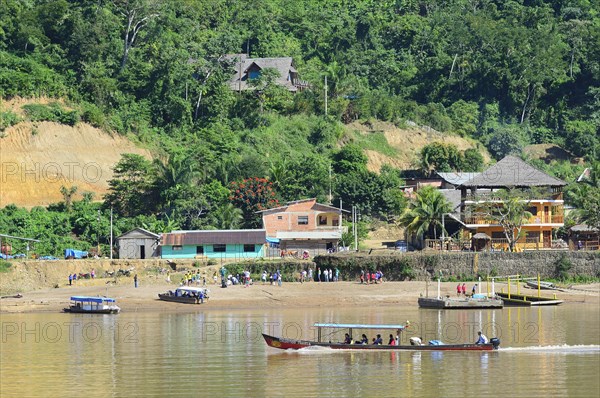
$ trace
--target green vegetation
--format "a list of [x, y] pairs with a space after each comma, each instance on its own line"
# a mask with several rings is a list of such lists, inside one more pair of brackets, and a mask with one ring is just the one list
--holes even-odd
[[[70, 125], [83, 121], [105, 130], [130, 136], [155, 151], [155, 162], [126, 154], [118, 165], [103, 204], [97, 205], [82, 200], [29, 211], [12, 207], [0, 211], [0, 227], [17, 235], [48, 239], [53, 243], [42, 250], [56, 254], [65, 244], [84, 247], [106, 243], [106, 233], [95, 226], [95, 212], [100, 209], [103, 219], [112, 206], [121, 227], [146, 224], [158, 229], [248, 227], [257, 224], [250, 207], [234, 200], [231, 188], [250, 179], [268, 179], [275, 204], [310, 197], [357, 207], [364, 220], [394, 220], [404, 213], [406, 201], [397, 186], [403, 185], [399, 172], [387, 166], [377, 173], [367, 170], [364, 148], [392, 157], [396, 154], [380, 132], [344, 135], [345, 122], [383, 120], [402, 126], [427, 126], [441, 132], [462, 136], [487, 149], [497, 160], [532, 143], [556, 143], [589, 162], [598, 159], [600, 142], [600, 17], [593, 1], [571, 1], [503, 2], [484, 0], [474, 3], [457, 0], [447, 2], [303, 0], [289, 3], [267, 0], [248, 6], [247, 2], [222, 0], [172, 1], [140, 0], [50, 0], [0, 1], [0, 97], [51, 98], [54, 102], [23, 106], [27, 121], [54, 121]], [[311, 88], [293, 94], [276, 84], [278, 71], [266, 69], [250, 84], [252, 91], [232, 92], [227, 82], [236, 72], [223, 55], [247, 52], [252, 57], [292, 57], [301, 77]], [[451, 146], [431, 144], [415, 162], [425, 171], [480, 171], [484, 161], [477, 148], [462, 152]], [[586, 196], [567, 195], [582, 209], [581, 218], [597, 226], [598, 187], [592, 187]], [[0, 131], [20, 121], [14, 113], [3, 111], [0, 115]], [[432, 224], [417, 230], [436, 235], [440, 227]], [[571, 182], [576, 169], [561, 169]], [[86, 222], [78, 226], [73, 213]]]
[[12, 265], [10, 262], [2, 259], [0, 259], [0, 273], [8, 272], [10, 268]]

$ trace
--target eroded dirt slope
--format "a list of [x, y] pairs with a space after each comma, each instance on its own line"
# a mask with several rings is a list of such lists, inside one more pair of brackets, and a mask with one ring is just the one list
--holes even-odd
[[[137, 147], [130, 141], [123, 137], [106, 133], [85, 123], [79, 123], [74, 127], [51, 122], [21, 122], [5, 130], [0, 139], [0, 208], [12, 203], [19, 206], [30, 207], [58, 202], [63, 200], [60, 190], [61, 186], [69, 187], [77, 185], [78, 191], [74, 199], [79, 199], [84, 192], [93, 192], [95, 201], [101, 199], [108, 189], [108, 182], [113, 176], [112, 169], [124, 153], [135, 153], [150, 157], [150, 152]], [[9, 109], [20, 115], [20, 106], [27, 102], [25, 99], [3, 104], [4, 109]]]

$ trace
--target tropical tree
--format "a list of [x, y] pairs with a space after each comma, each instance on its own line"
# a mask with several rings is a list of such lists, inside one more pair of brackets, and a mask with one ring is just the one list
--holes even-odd
[[439, 190], [430, 186], [426, 186], [416, 192], [415, 196], [410, 200], [407, 208], [401, 216], [399, 220], [399, 224], [405, 227], [408, 233], [416, 237], [421, 240], [425, 237], [432, 237], [437, 240], [438, 232], [443, 231], [442, 219], [443, 215], [451, 211], [451, 205]]
[[210, 225], [219, 229], [239, 229], [242, 225], [244, 218], [242, 210], [236, 207], [231, 203], [226, 203], [212, 211], [210, 217]]
[[258, 228], [261, 224], [261, 217], [256, 213], [259, 211], [269, 209], [277, 206], [279, 202], [276, 198], [276, 193], [271, 182], [266, 179], [254, 177], [246, 179], [240, 182], [235, 181], [230, 184], [230, 200], [232, 204], [242, 210], [244, 221], [244, 226], [250, 228]]
[[495, 192], [500, 197], [500, 201], [488, 201], [484, 202], [476, 208], [475, 213], [480, 216], [490, 221], [490, 223], [501, 225], [505, 236], [508, 242], [510, 251], [515, 250], [517, 240], [522, 236], [521, 234], [523, 225], [532, 217], [532, 213], [527, 210], [530, 206], [531, 198], [536, 197], [531, 191], [527, 192], [519, 189], [506, 189]]

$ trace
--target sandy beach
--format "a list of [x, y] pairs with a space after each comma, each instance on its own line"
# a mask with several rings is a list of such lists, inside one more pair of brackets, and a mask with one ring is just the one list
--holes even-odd
[[[145, 277], [140, 279], [139, 288], [134, 288], [132, 278], [121, 278], [118, 284], [107, 284], [107, 279], [85, 280], [77, 281], [74, 286], [63, 285], [57, 288], [46, 288], [23, 293], [21, 298], [5, 297], [0, 300], [0, 313], [58, 312], [68, 305], [70, 297], [74, 295], [105, 296], [116, 298], [123, 312], [144, 311], [184, 312], [265, 307], [271, 308], [318, 307], [336, 305], [347, 307], [352, 306], [376, 306], [417, 305], [418, 296], [426, 296], [426, 283], [421, 281], [407, 282], [386, 282], [375, 285], [362, 285], [357, 282], [337, 282], [327, 283], [307, 282], [303, 283], [287, 282], [281, 286], [257, 283], [247, 287], [236, 285], [225, 288], [211, 283], [206, 286], [210, 289], [210, 299], [203, 305], [192, 305], [159, 301], [157, 294], [173, 289], [178, 285], [153, 278]], [[560, 291], [542, 291], [542, 295], [549, 297], [555, 294], [567, 304], [596, 305], [600, 304], [600, 283], [583, 285], [575, 285]], [[442, 282], [440, 294], [455, 297], [456, 282]], [[429, 297], [437, 295], [437, 284], [429, 283]], [[537, 291], [520, 286], [521, 293], [535, 295]], [[508, 285], [497, 283], [496, 290], [506, 289]], [[467, 282], [469, 292], [475, 282]], [[482, 292], [487, 291], [485, 282], [482, 286]], [[512, 285], [511, 291], [516, 293], [516, 285]]]

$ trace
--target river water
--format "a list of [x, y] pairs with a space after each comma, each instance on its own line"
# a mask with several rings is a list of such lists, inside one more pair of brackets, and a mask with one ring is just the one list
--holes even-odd
[[[422, 310], [411, 307], [388, 307], [248, 310], [240, 311], [203, 311], [184, 313], [145, 312], [98, 316], [71, 314], [0, 314], [2, 337], [0, 355], [0, 393], [1, 397], [24, 396], [75, 396], [84, 397], [107, 396], [300, 396], [334, 396], [389, 397], [408, 396], [459, 397], [497, 396], [529, 397], [533, 396], [598, 397], [600, 393], [600, 310], [593, 305], [565, 304], [557, 307], [535, 308], [507, 308], [499, 310]], [[405, 344], [410, 336], [421, 336], [424, 340], [439, 339], [446, 343], [474, 342], [480, 328], [489, 337], [498, 336], [501, 340], [501, 349], [494, 352], [359, 352], [310, 349], [293, 352], [280, 351], [266, 346], [261, 336], [263, 332], [295, 338], [312, 338], [316, 335], [311, 325], [316, 322], [403, 324], [408, 318], [412, 326], [400, 337]], [[342, 340], [345, 330], [324, 338], [333, 341]], [[390, 332], [382, 331], [385, 342]]]

